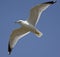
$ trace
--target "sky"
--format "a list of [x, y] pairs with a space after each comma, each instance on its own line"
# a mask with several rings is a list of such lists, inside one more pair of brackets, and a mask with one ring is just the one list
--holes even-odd
[[0, 57], [60, 57], [60, 2], [59, 4], [60, 0], [57, 0], [57, 3], [56, 3], [52, 5], [46, 10], [42, 13], [41, 17], [36, 27], [43, 33], [43, 36], [40, 38], [36, 37], [33, 33], [31, 33], [24, 37], [20, 40], [19, 41], [15, 47], [14, 48], [11, 54], [12, 55], [8, 55], [8, 43], [10, 36], [10, 35], [12, 31], [13, 30], [20, 27], [20, 25], [18, 24], [13, 23], [18, 20], [24, 20], [28, 19], [30, 11], [31, 8], [36, 5], [44, 2], [50, 1], [52, 0], [0, 0]]

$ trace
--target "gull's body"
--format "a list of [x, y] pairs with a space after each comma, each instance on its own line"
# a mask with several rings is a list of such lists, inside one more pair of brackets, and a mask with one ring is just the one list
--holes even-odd
[[50, 2], [46, 2], [38, 5], [32, 8], [30, 12], [30, 15], [27, 21], [19, 20], [15, 23], [18, 23], [22, 25], [22, 27], [17, 29], [13, 31], [10, 37], [9, 43], [8, 46], [8, 50], [9, 54], [10, 54], [12, 50], [15, 46], [19, 39], [20, 39], [24, 36], [31, 32], [35, 34], [36, 36], [41, 37], [42, 35], [42, 33], [35, 27], [40, 18], [42, 12], [46, 9], [51, 5], [55, 3], [57, 1], [53, 2], [55, 1], [48, 1]]

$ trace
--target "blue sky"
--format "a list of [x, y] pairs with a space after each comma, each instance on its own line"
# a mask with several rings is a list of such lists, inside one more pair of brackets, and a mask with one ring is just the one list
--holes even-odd
[[9, 56], [8, 53], [8, 43], [10, 36], [11, 33], [13, 29], [18, 28], [19, 28], [20, 25], [16, 24], [14, 24], [14, 22], [20, 19], [25, 20], [28, 18], [30, 9], [34, 6], [41, 3], [48, 1], [52, 1], [50, 0], [0, 0], [0, 57], [56, 57], [60, 57], [60, 3], [59, 5], [60, 0], [57, 1], [57, 3], [51, 6], [45, 11], [42, 13], [41, 18], [38, 23], [37, 26], [37, 27], [43, 34], [44, 35], [40, 38], [38, 38], [32, 33], [31, 33], [21, 39], [17, 44], [13, 50], [11, 55]]

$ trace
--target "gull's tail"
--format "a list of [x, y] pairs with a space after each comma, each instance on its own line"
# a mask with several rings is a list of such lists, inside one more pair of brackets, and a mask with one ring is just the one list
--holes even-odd
[[37, 29], [34, 27], [34, 29], [30, 32], [33, 32], [37, 37], [41, 37], [43, 35], [42, 32], [41, 32]]
[[36, 29], [35, 34], [37, 37], [41, 37], [43, 35], [38, 29], [37, 31]]

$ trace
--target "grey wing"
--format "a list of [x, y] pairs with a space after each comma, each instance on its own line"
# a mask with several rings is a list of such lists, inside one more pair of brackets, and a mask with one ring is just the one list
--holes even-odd
[[57, 1], [53, 2], [55, 1], [50, 1], [48, 2], [47, 2], [40, 4], [36, 6], [31, 9], [29, 19], [27, 20], [30, 24], [35, 25], [36, 25], [39, 20], [40, 17], [42, 12], [50, 6], [50, 5], [55, 3]]
[[14, 47], [18, 41], [20, 39], [24, 36], [28, 34], [29, 32], [29, 30], [24, 27], [21, 27], [21, 28], [14, 30], [11, 35], [10, 38], [8, 45], [8, 53], [10, 54], [12, 50], [13, 47], [14, 49]]

